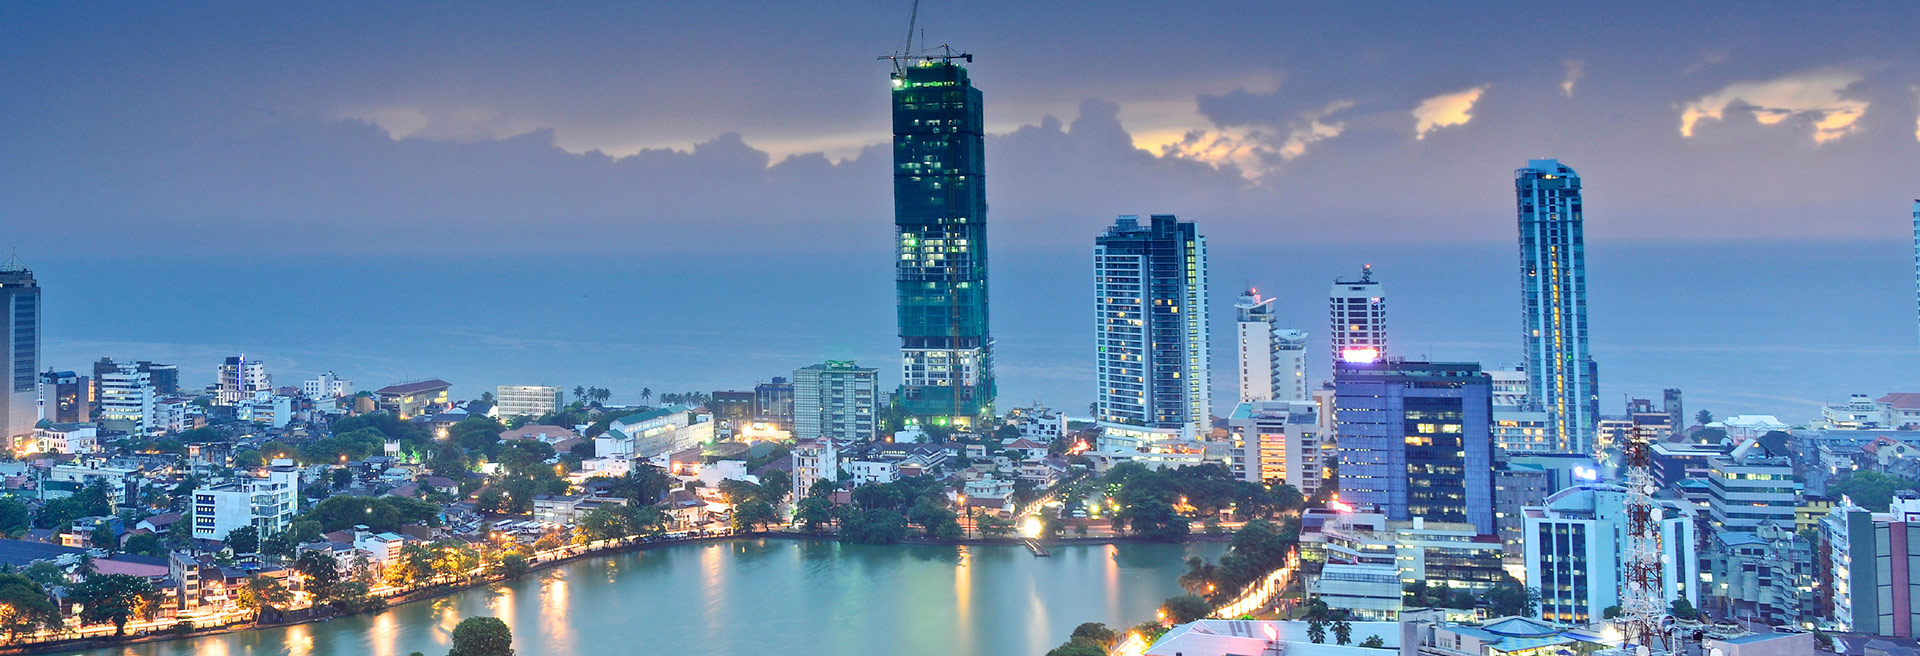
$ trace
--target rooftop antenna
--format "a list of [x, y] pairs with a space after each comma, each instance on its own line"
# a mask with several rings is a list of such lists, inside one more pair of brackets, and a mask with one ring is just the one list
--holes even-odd
[[[936, 60], [947, 61], [959, 58], [971, 64], [973, 55], [963, 52], [955, 53], [949, 45], [943, 44], [932, 48], [922, 47], [920, 51], [914, 50], [913, 41], [917, 26], [917, 13], [919, 0], [915, 0], [912, 6], [906, 40], [902, 50], [891, 55], [881, 56], [877, 58], [891, 61], [894, 68], [894, 76], [896, 80], [904, 78], [906, 67], [915, 62]], [[921, 41], [925, 42], [924, 31], [921, 29]], [[939, 54], [934, 54], [934, 50], [939, 50]]]

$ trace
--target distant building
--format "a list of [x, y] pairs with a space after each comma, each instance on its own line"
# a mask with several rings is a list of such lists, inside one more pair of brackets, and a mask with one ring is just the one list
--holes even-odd
[[1710, 587], [1705, 591], [1718, 598], [1710, 605], [1732, 616], [1769, 625], [1803, 627], [1820, 617], [1823, 591], [1817, 590], [1816, 547], [1812, 539], [1795, 533], [1790, 521], [1784, 525], [1765, 522], [1751, 530], [1721, 530], [1714, 532], [1701, 559]]
[[1255, 290], [1250, 289], [1239, 296], [1235, 304], [1237, 316], [1236, 326], [1238, 366], [1238, 403], [1274, 400], [1280, 393], [1279, 366], [1271, 298], [1261, 298]]
[[1908, 564], [1920, 559], [1920, 499], [1907, 494], [1894, 497], [1888, 513], [1875, 513], [1851, 504], [1834, 508], [1819, 524], [1828, 560], [1823, 569], [1825, 587], [1831, 590], [1832, 613], [1826, 619], [1832, 622], [1832, 630], [1908, 638], [1916, 637], [1915, 628], [1920, 625], [1920, 607], [1913, 606], [1915, 588], [1920, 586], [1920, 574]]
[[754, 405], [755, 393], [750, 391], [716, 390], [712, 393], [707, 405], [714, 414], [716, 421], [733, 435], [738, 435], [755, 420]]
[[56, 423], [92, 421], [93, 404], [95, 396], [93, 377], [81, 375], [71, 371], [49, 371], [41, 374], [41, 398], [43, 418]]
[[450, 405], [449, 398], [450, 383], [437, 379], [419, 381], [387, 386], [375, 391], [379, 409], [393, 413], [401, 419], [409, 419], [424, 413], [432, 413]]
[[[1539, 618], [1564, 625], [1589, 625], [1603, 620], [1605, 608], [1621, 604], [1620, 591], [1624, 585], [1627, 526], [1626, 490], [1616, 485], [1596, 484], [1571, 487], [1552, 494], [1543, 506], [1523, 509], [1525, 550], [1526, 586], [1540, 591]], [[1697, 607], [1700, 603], [1695, 511], [1683, 502], [1658, 501], [1661, 514], [1658, 519], [1662, 549], [1661, 597], [1668, 600], [1683, 598]]]
[[791, 451], [793, 479], [793, 497], [796, 501], [808, 497], [815, 482], [822, 481], [837, 482], [841, 476], [837, 449], [831, 440], [806, 440], [795, 443]]
[[1358, 507], [1382, 513], [1390, 520], [1403, 521], [1419, 516], [1431, 521], [1469, 523], [1483, 534], [1494, 535], [1490, 379], [1477, 364], [1394, 361], [1336, 363], [1334, 378], [1341, 499]]
[[15, 257], [0, 264], [0, 436], [10, 450], [15, 440], [30, 438], [39, 419], [38, 390], [42, 343], [41, 292], [31, 271]]
[[89, 423], [70, 422], [72, 423], [51, 423], [36, 429], [33, 435], [36, 445], [36, 451], [41, 453], [86, 454], [99, 452], [99, 443], [96, 425]]
[[193, 491], [193, 538], [224, 541], [232, 530], [252, 525], [263, 539], [285, 530], [298, 509], [299, 485], [299, 471], [293, 467], [272, 467], [259, 476], [242, 473], [236, 482], [221, 486], [197, 488]]
[[1503, 369], [1488, 370], [1492, 392], [1492, 432], [1495, 446], [1513, 454], [1552, 453], [1558, 449], [1548, 436], [1549, 418], [1547, 412], [1528, 409], [1527, 381], [1524, 369]]
[[1383, 284], [1372, 279], [1371, 266], [1364, 267], [1359, 280], [1335, 280], [1329, 294], [1329, 306], [1331, 361], [1337, 363], [1344, 360], [1363, 361], [1382, 360], [1388, 357], [1386, 304]]
[[303, 381], [302, 393], [309, 398], [319, 400], [336, 399], [354, 394], [353, 384], [351, 380], [339, 378], [331, 370], [312, 379]]
[[236, 420], [260, 424], [272, 428], [283, 428], [289, 425], [293, 417], [294, 407], [294, 399], [288, 396], [264, 392], [257, 392], [250, 398], [233, 404]]
[[1709, 459], [1710, 474], [1707, 479], [1710, 492], [1710, 515], [1713, 527], [1718, 530], [1752, 531], [1763, 523], [1792, 528], [1795, 523], [1795, 508], [1804, 486], [1798, 479], [1783, 445], [1767, 446], [1764, 440], [1749, 440], [1726, 455]]
[[182, 397], [166, 397], [154, 401], [150, 426], [153, 432], [177, 433], [205, 426], [205, 411], [188, 398]]
[[1475, 594], [1486, 592], [1505, 577], [1501, 545], [1492, 536], [1483, 534], [1468, 523], [1430, 522], [1417, 518], [1406, 521], [1390, 521], [1379, 513], [1312, 510], [1304, 517], [1300, 544], [1302, 561], [1323, 563], [1319, 575], [1307, 578], [1306, 591], [1333, 609], [1346, 611], [1353, 617], [1366, 620], [1399, 620], [1405, 585], [1419, 582]]
[[878, 437], [879, 418], [878, 369], [859, 367], [854, 361], [828, 361], [823, 364], [810, 365], [794, 371], [793, 378], [794, 409], [793, 432], [796, 439], [807, 440], [823, 438], [857, 442], [870, 442]]
[[1316, 406], [1310, 402], [1282, 401], [1239, 403], [1228, 417], [1231, 470], [1236, 478], [1255, 483], [1282, 483], [1293, 486], [1309, 498], [1320, 490], [1324, 477], [1324, 455], [1331, 444], [1321, 440]]
[[150, 374], [138, 370], [137, 365], [116, 365], [114, 370], [98, 374], [100, 412], [96, 419], [103, 428], [140, 436], [164, 432], [164, 427], [156, 426], [154, 421], [156, 393], [151, 384]]
[[794, 417], [794, 389], [792, 383], [783, 377], [774, 377], [768, 382], [758, 384], [755, 388], [754, 413], [757, 421], [775, 424], [782, 429], [792, 430]]
[[233, 405], [252, 398], [256, 392], [273, 392], [271, 381], [262, 361], [249, 360], [243, 355], [230, 357], [218, 366], [214, 401], [215, 405]]
[[1560, 453], [1591, 453], [1599, 409], [1596, 366], [1590, 354], [1581, 179], [1574, 170], [1553, 159], [1539, 159], [1515, 171], [1522, 281], [1523, 336], [1530, 403], [1527, 409], [1547, 412], [1550, 439]]
[[501, 385], [496, 387], [495, 400], [496, 414], [501, 417], [538, 417], [553, 413], [565, 405], [563, 393], [560, 387], [546, 386], [523, 386]]
[[1184, 222], [1171, 215], [1153, 215], [1144, 227], [1135, 215], [1120, 216], [1096, 241], [1094, 252], [1095, 276], [1096, 418], [1101, 424], [1122, 427], [1177, 430], [1185, 438], [1201, 436], [1211, 425], [1211, 404], [1206, 241], [1192, 222]]

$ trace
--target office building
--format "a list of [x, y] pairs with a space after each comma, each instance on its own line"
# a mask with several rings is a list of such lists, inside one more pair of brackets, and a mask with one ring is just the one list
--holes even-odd
[[1336, 362], [1334, 379], [1341, 500], [1399, 522], [1422, 516], [1428, 521], [1468, 523], [1485, 536], [1494, 534], [1490, 378], [1477, 364], [1389, 360], [1373, 362]]
[[757, 421], [775, 425], [784, 431], [793, 429], [794, 411], [794, 386], [788, 379], [781, 377], [773, 377], [770, 381], [757, 384], [754, 391], [754, 415]]
[[198, 488], [193, 491], [193, 535], [194, 539], [225, 540], [232, 530], [252, 525], [262, 539], [277, 534], [286, 529], [298, 508], [299, 470], [292, 466], [274, 466], [259, 475], [241, 473], [235, 482], [219, 486]]
[[263, 361], [249, 360], [243, 355], [230, 357], [218, 366], [214, 402], [218, 405], [234, 405], [253, 398], [256, 392], [271, 392], [272, 388], [270, 378], [265, 369]]
[[897, 305], [902, 354], [902, 384], [897, 399], [906, 413], [922, 422], [971, 424], [974, 418], [990, 412], [995, 395], [992, 339], [989, 331], [983, 102], [981, 92], [972, 86], [966, 69], [951, 58], [931, 58], [895, 66], [892, 95]]
[[450, 383], [436, 378], [419, 381], [392, 385], [374, 391], [380, 409], [394, 414], [401, 419], [410, 419], [421, 414], [437, 412], [450, 406]]
[[1915, 244], [1916, 286], [1917, 299], [1920, 299], [1920, 199], [1915, 199], [1912, 210]]
[[1522, 282], [1523, 335], [1525, 367], [1530, 388], [1530, 409], [1548, 412], [1550, 436], [1558, 453], [1591, 453], [1594, 429], [1599, 417], [1597, 371], [1589, 350], [1581, 181], [1576, 172], [1554, 159], [1534, 160], [1515, 172]]
[[1282, 401], [1243, 402], [1237, 405], [1228, 418], [1230, 449], [1230, 466], [1235, 478], [1255, 483], [1292, 485], [1308, 498], [1318, 492], [1324, 479], [1324, 449], [1332, 446], [1320, 438], [1317, 408], [1312, 402]]
[[32, 272], [15, 256], [0, 264], [0, 368], [0, 424], [0, 437], [10, 449], [15, 440], [30, 438], [39, 419], [39, 385], [41, 336], [41, 292]]
[[1555, 445], [1549, 441], [1547, 427], [1549, 419], [1546, 412], [1528, 409], [1527, 381], [1524, 369], [1494, 369], [1488, 371], [1491, 382], [1493, 433], [1495, 446], [1509, 453], [1520, 454], [1539, 454], [1556, 452]]
[[302, 393], [310, 399], [319, 400], [329, 400], [355, 394], [352, 381], [338, 377], [334, 372], [328, 371], [312, 379], [303, 381]]
[[1364, 361], [1384, 359], [1388, 353], [1386, 338], [1386, 304], [1383, 284], [1372, 279], [1371, 265], [1366, 265], [1359, 280], [1335, 280], [1329, 295], [1331, 362], [1346, 360]]
[[1148, 225], [1141, 225], [1137, 216], [1122, 216], [1095, 241], [1095, 331], [1097, 372], [1096, 419], [1103, 424], [1171, 430], [1190, 438], [1206, 431], [1211, 422], [1210, 365], [1206, 242], [1192, 222], [1183, 222], [1171, 215], [1151, 215]]
[[1913, 605], [1916, 588], [1920, 588], [1920, 580], [1910, 563], [1920, 561], [1920, 499], [1904, 493], [1893, 498], [1888, 513], [1875, 513], [1851, 504], [1834, 508], [1819, 522], [1828, 560], [1822, 572], [1823, 586], [1831, 591], [1831, 612], [1826, 618], [1832, 625], [1830, 630], [1907, 638], [1915, 637], [1914, 627], [1920, 626], [1920, 608]]
[[1308, 510], [1303, 517], [1300, 545], [1302, 561], [1323, 563], [1318, 575], [1309, 575], [1305, 586], [1310, 595], [1326, 603], [1331, 609], [1347, 611], [1353, 617], [1370, 620], [1398, 620], [1406, 585], [1417, 583], [1453, 589], [1463, 594], [1482, 594], [1504, 579], [1501, 546], [1468, 524], [1426, 521], [1420, 517], [1405, 521], [1390, 521], [1380, 513]]
[[157, 363], [143, 360], [135, 363], [136, 368], [140, 371], [147, 374], [157, 394], [164, 395], [176, 395], [180, 393], [178, 367], [174, 365]]
[[501, 385], [496, 387], [495, 400], [496, 415], [500, 417], [538, 417], [552, 413], [565, 405], [562, 388], [550, 386], [523, 386]]
[[[1548, 497], [1543, 505], [1522, 510], [1526, 585], [1540, 592], [1539, 618], [1565, 625], [1585, 625], [1601, 621], [1607, 608], [1621, 604], [1620, 593], [1627, 568], [1622, 556], [1627, 552], [1626, 489], [1610, 484], [1591, 484], [1566, 488]], [[1688, 504], [1670, 501], [1658, 501], [1659, 544], [1663, 554], [1660, 587], [1665, 600], [1685, 598], [1690, 604], [1699, 605], [1699, 559], [1696, 546], [1695, 512]]]
[[854, 361], [829, 361], [795, 370], [793, 377], [794, 437], [803, 440], [827, 439], [851, 442], [870, 442], [878, 437], [878, 390], [877, 369], [860, 367]]
[[1764, 522], [1791, 529], [1795, 523], [1795, 510], [1803, 486], [1796, 476], [1784, 440], [1767, 445], [1768, 440], [1755, 439], [1744, 442], [1727, 454], [1709, 458], [1710, 473], [1707, 479], [1712, 526], [1718, 530], [1752, 531]]
[[49, 371], [41, 374], [41, 417], [54, 423], [91, 422], [95, 397], [94, 380], [91, 376], [83, 376], [71, 371]]
[[164, 432], [163, 426], [157, 431], [154, 418], [157, 395], [151, 384], [150, 374], [140, 371], [135, 364], [117, 365], [114, 370], [101, 372], [97, 367], [100, 411], [96, 418], [101, 427], [108, 430], [124, 432], [130, 435], [142, 436]]
[[1706, 606], [1747, 622], [1776, 626], [1807, 627], [1820, 616], [1825, 592], [1815, 587], [1820, 578], [1815, 565], [1827, 559], [1816, 556], [1816, 536], [1796, 535], [1792, 522], [1782, 526], [1767, 522], [1751, 530], [1715, 530], [1700, 560], [1707, 586], [1702, 592], [1716, 598]]

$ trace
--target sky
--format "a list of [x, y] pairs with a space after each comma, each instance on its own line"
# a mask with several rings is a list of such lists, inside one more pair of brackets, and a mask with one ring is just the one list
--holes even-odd
[[[662, 248], [761, 252], [883, 249], [889, 236], [887, 64], [874, 58], [904, 47], [910, 1], [802, 3], [173, 3], [122, 5], [11, 3], [0, 9], [0, 203], [6, 246], [31, 254], [643, 253]], [[1920, 45], [1910, 33], [1920, 8], [1910, 3], [1733, 4], [1729, 3], [1472, 3], [1456, 6], [1384, 4], [996, 2], [925, 0], [919, 10], [920, 43], [947, 44], [976, 55], [972, 78], [985, 91], [993, 248], [1080, 248], [1115, 214], [1172, 212], [1201, 221], [1216, 244], [1496, 241], [1513, 239], [1510, 171], [1533, 157], [1560, 157], [1586, 179], [1590, 239], [1694, 242], [1911, 239], [1907, 204], [1920, 190]]]

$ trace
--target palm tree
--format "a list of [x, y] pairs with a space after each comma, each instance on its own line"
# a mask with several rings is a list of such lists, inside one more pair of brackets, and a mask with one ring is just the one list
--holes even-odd
[[596, 388], [591, 391], [597, 401], [604, 403], [610, 400], [611, 394], [610, 390], [603, 388]]
[[652, 398], [653, 394], [650, 388], [644, 387], [639, 393], [640, 399], [645, 402]]
[[586, 388], [582, 386], [577, 386], [573, 389], [576, 399], [584, 401], [587, 400]]

